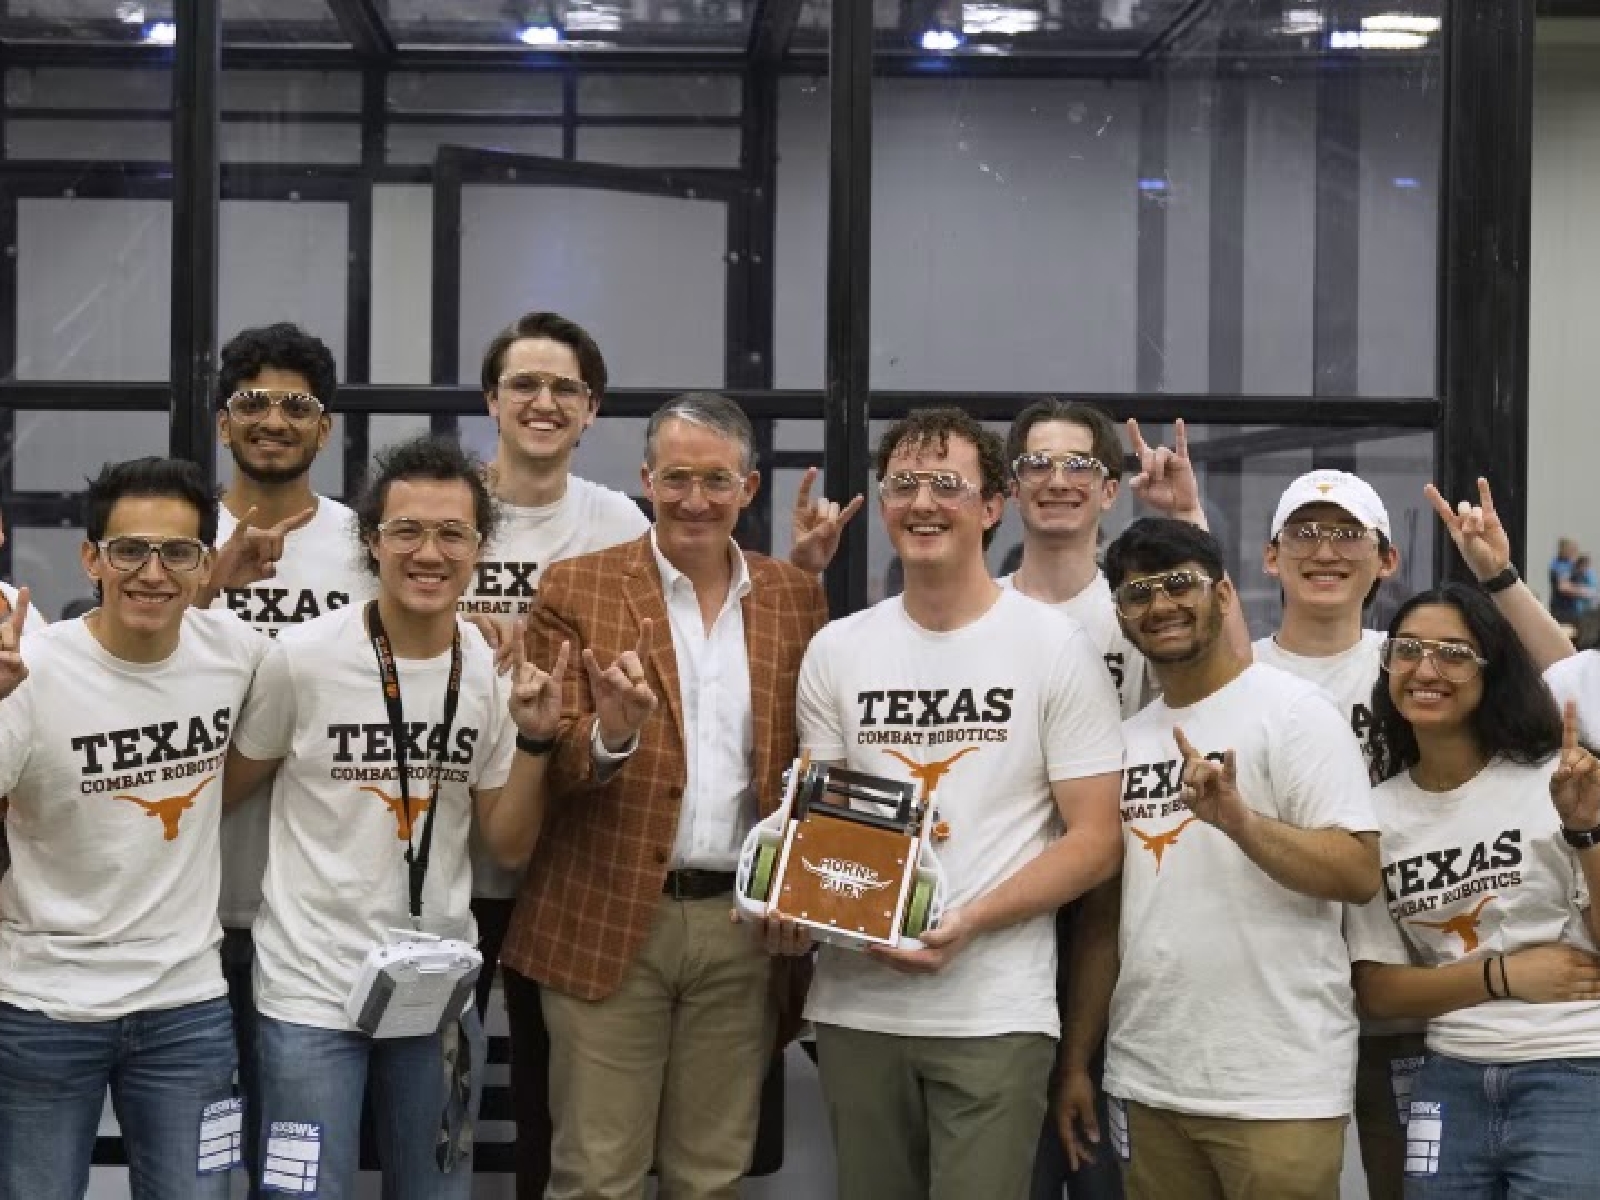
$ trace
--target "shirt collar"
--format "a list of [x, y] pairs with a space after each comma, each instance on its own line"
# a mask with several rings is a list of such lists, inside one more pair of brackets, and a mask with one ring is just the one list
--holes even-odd
[[[728, 542], [728, 551], [732, 575], [728, 596], [728, 603], [737, 602], [750, 592], [752, 587], [747, 561], [738, 545], [730, 538]], [[664, 590], [670, 593], [682, 582], [692, 588], [692, 582], [663, 555], [658, 544], [656, 529], [653, 525], [650, 532], [650, 546], [663, 582]]]

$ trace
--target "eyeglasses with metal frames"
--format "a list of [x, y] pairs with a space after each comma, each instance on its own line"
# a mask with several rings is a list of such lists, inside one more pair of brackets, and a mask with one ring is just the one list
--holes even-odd
[[483, 537], [476, 528], [456, 520], [426, 521], [413, 518], [396, 518], [376, 525], [380, 544], [395, 553], [404, 555], [418, 552], [429, 536], [433, 537], [442, 556], [459, 561], [473, 556]]
[[1151, 607], [1158, 591], [1178, 606], [1187, 609], [1195, 608], [1207, 589], [1213, 584], [1213, 580], [1202, 572], [1191, 570], [1175, 570], [1124, 582], [1113, 592], [1116, 609], [1123, 617], [1132, 620], [1143, 616]]
[[253, 424], [264, 420], [273, 408], [277, 407], [287, 422], [297, 425], [309, 424], [323, 415], [324, 407], [318, 398], [305, 392], [264, 389], [247, 389], [233, 393], [228, 399], [226, 406], [231, 418], [243, 424]]

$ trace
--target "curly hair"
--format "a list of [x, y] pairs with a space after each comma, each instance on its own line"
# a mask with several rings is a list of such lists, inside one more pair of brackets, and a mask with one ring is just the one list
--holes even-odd
[[[1561, 748], [1563, 719], [1554, 699], [1509, 622], [1480, 588], [1449, 582], [1413, 595], [1399, 608], [1389, 624], [1388, 635], [1393, 638], [1418, 607], [1437, 605], [1456, 609], [1488, 664], [1482, 668], [1481, 700], [1470, 716], [1470, 730], [1481, 752], [1527, 765], [1540, 763]], [[1396, 776], [1420, 762], [1420, 748], [1412, 726], [1399, 711], [1390, 694], [1388, 672], [1384, 672], [1374, 686], [1371, 705], [1374, 724], [1370, 743], [1375, 777], [1381, 780]]]
[[390, 485], [397, 481], [423, 480], [448, 482], [459, 480], [467, 485], [473, 497], [474, 523], [481, 537], [480, 546], [492, 542], [498, 523], [498, 510], [485, 483], [483, 463], [453, 439], [433, 436], [420, 436], [385, 447], [375, 458], [375, 473], [355, 507], [362, 558], [369, 571], [377, 574], [377, 565], [368, 548], [383, 518]]
[[217, 403], [220, 408], [244, 384], [269, 369], [295, 372], [305, 378], [312, 392], [327, 411], [332, 411], [337, 391], [337, 366], [332, 352], [324, 342], [292, 323], [281, 322], [241, 331], [222, 348], [220, 360]]

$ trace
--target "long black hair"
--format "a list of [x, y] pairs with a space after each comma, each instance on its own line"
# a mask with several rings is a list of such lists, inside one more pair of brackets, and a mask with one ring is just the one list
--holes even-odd
[[[1557, 704], [1508, 621], [1481, 590], [1451, 581], [1412, 596], [1398, 610], [1389, 624], [1389, 636], [1394, 637], [1412, 611], [1426, 605], [1450, 606], [1460, 614], [1487, 665], [1482, 668], [1482, 698], [1468, 719], [1472, 733], [1483, 753], [1528, 765], [1539, 764], [1561, 748], [1562, 718]], [[1380, 675], [1372, 695], [1374, 726], [1371, 744], [1375, 777], [1387, 780], [1417, 764], [1420, 752], [1413, 728], [1396, 707], [1390, 695], [1387, 673]]]

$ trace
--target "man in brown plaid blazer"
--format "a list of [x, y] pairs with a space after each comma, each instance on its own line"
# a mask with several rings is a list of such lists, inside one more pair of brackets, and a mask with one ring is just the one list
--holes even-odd
[[668, 404], [650, 420], [644, 481], [657, 516], [649, 536], [554, 565], [545, 573], [529, 639], [537, 662], [567, 641], [585, 664], [567, 680], [566, 713], [550, 767], [550, 814], [518, 900], [501, 963], [541, 984], [551, 1041], [552, 1199], [642, 1196], [649, 1168], [657, 1166], [663, 1200], [734, 1197], [754, 1146], [760, 1085], [774, 1045], [775, 1007], [768, 999], [774, 966], [750, 932], [730, 921], [734, 867], [744, 834], [781, 797], [781, 775], [796, 754], [795, 689], [802, 654], [827, 614], [817, 579], [787, 564], [737, 550], [731, 530], [758, 488], [749, 423], [737, 406], [721, 397], [692, 393]]

